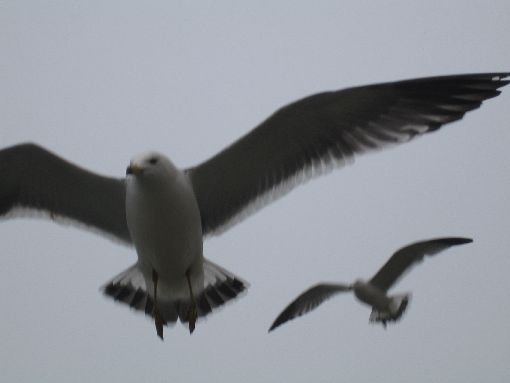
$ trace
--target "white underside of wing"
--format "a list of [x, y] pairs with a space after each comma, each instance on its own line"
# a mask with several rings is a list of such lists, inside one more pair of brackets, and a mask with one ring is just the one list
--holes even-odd
[[31, 218], [39, 219], [47, 221], [51, 221], [63, 226], [69, 227], [70, 226], [104, 237], [114, 242], [125, 246], [132, 247], [132, 243], [126, 241], [108, 232], [74, 219], [57, 214], [44, 209], [38, 209], [16, 206], [0, 217], [0, 220], [16, 219]]

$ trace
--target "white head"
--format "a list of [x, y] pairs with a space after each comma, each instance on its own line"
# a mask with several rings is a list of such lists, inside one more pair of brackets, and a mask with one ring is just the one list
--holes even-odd
[[126, 170], [127, 179], [132, 177], [138, 180], [147, 180], [147, 181], [159, 178], [162, 176], [167, 177], [174, 177], [179, 174], [179, 171], [167, 157], [157, 152], [147, 152], [133, 158]]
[[352, 285], [352, 288], [356, 290], [357, 290], [366, 286], [367, 284], [368, 283], [364, 280], [360, 279], [356, 279]]

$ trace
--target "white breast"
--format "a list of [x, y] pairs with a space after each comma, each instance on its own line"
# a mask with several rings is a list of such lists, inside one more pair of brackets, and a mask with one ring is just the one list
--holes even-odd
[[354, 294], [359, 300], [379, 310], [387, 310], [391, 301], [388, 297], [385, 292], [367, 282], [357, 280], [353, 285]]
[[137, 251], [140, 265], [145, 274], [150, 273], [153, 268], [161, 277], [169, 279], [184, 275], [192, 263], [202, 259], [202, 233], [199, 209], [191, 187], [185, 175], [180, 170], [163, 168], [156, 175], [145, 174], [140, 177], [128, 177], [126, 187], [126, 211], [128, 227]]

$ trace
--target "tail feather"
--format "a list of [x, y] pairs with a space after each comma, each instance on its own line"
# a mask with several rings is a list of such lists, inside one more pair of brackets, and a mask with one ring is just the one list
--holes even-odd
[[399, 321], [408, 306], [411, 298], [411, 294], [402, 294], [400, 295], [396, 295], [391, 297], [391, 301], [390, 305], [389, 310], [382, 311], [375, 308], [373, 308], [369, 318], [369, 322], [374, 323], [381, 322], [385, 327], [387, 322], [394, 322]]
[[209, 302], [205, 294], [202, 294], [197, 301], [198, 311], [199, 315], [204, 316], [212, 312], [213, 308]]
[[[198, 317], [204, 317], [229, 301], [240, 296], [248, 288], [249, 284], [225, 269], [204, 258], [204, 286], [202, 290], [197, 292], [195, 298]], [[147, 315], [153, 317], [153, 299], [147, 291], [146, 284], [142, 273], [136, 264], [135, 264], [106, 283], [102, 288], [103, 293], [117, 301], [128, 305], [135, 310], [143, 312]], [[158, 298], [158, 306], [165, 325], [175, 323], [178, 319], [183, 323], [187, 323], [188, 312], [191, 305], [191, 300], [160, 301]]]
[[128, 305], [136, 310], [146, 310], [147, 305], [153, 306], [151, 300], [146, 291], [146, 287], [144, 279], [136, 263], [130, 267], [115, 277], [102, 288], [103, 292], [108, 296], [112, 297], [115, 301], [119, 301]]
[[[203, 317], [207, 315], [216, 309], [228, 302], [243, 295], [249, 286], [247, 282], [236, 276], [220, 266], [204, 258], [204, 290], [196, 297], [198, 316]], [[191, 302], [181, 302], [185, 307], [185, 314]], [[182, 319], [180, 315], [181, 322], [188, 322], [185, 315]]]

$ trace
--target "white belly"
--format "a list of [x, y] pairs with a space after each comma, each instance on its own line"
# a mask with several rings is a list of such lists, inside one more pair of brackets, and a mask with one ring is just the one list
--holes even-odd
[[354, 291], [355, 296], [361, 301], [377, 309], [382, 311], [389, 310], [391, 299], [387, 296], [385, 292], [374, 286], [369, 283], [357, 280], [353, 285]]
[[186, 271], [193, 265], [195, 269], [202, 261], [202, 233], [200, 216], [198, 207], [190, 185], [186, 181], [185, 176], [181, 174], [180, 176], [167, 179], [162, 182], [151, 184], [142, 184], [132, 179], [127, 181], [126, 194], [126, 213], [128, 227], [138, 255], [139, 265], [147, 280], [151, 279], [152, 269], [156, 271], [163, 281], [169, 283], [174, 282], [182, 285]]

